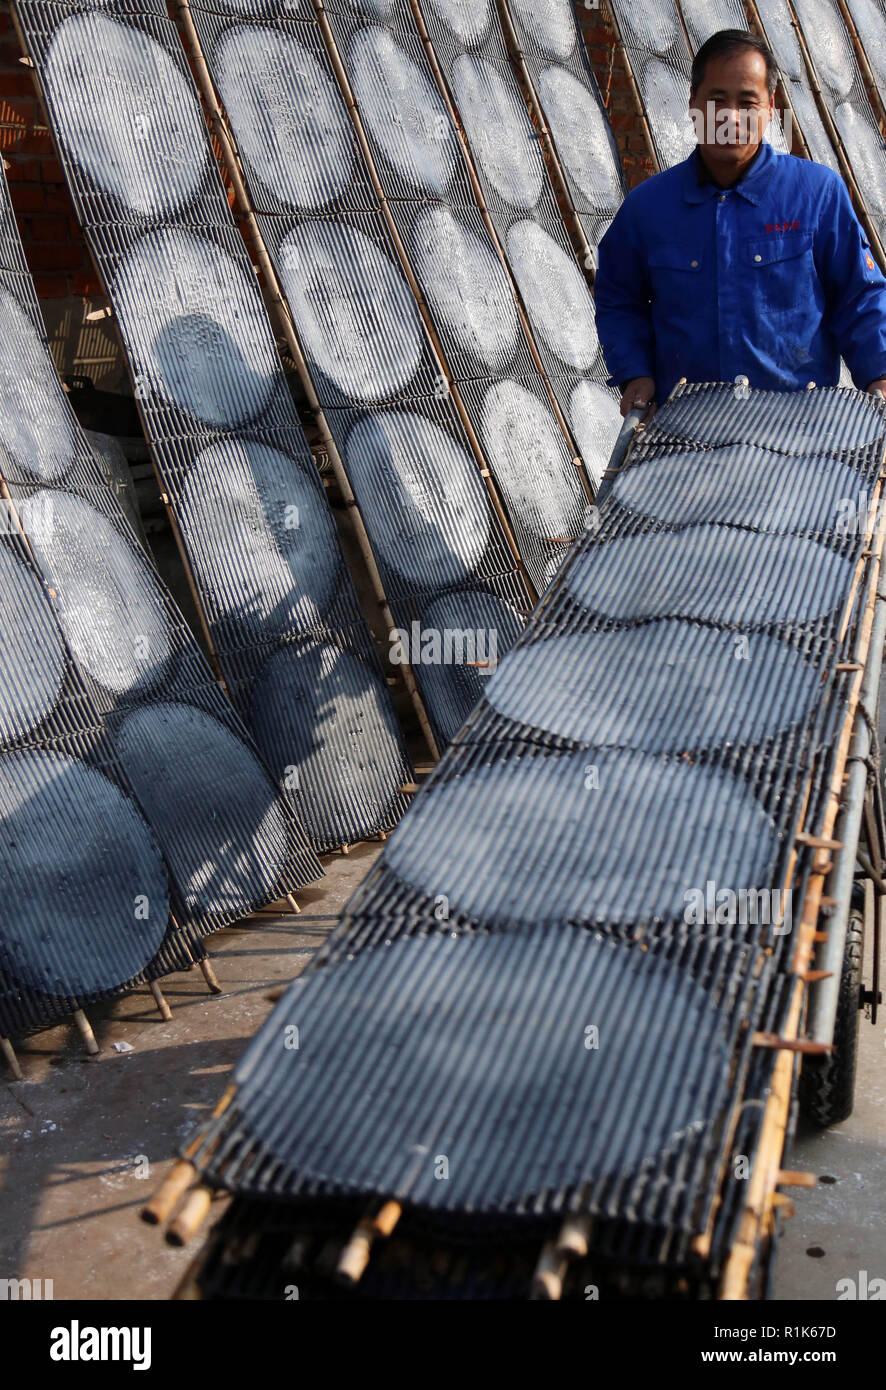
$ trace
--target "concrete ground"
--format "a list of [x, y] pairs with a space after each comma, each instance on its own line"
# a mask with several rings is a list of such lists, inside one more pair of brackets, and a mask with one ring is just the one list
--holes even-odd
[[[796, 1188], [788, 1191], [797, 1213], [786, 1225], [779, 1249], [774, 1290], [775, 1299], [831, 1300], [837, 1297], [837, 1281], [850, 1278], [860, 1285], [860, 1271], [867, 1271], [868, 1280], [886, 1278], [886, 1008], [881, 1007], [876, 1025], [861, 1017], [855, 1108], [848, 1121], [822, 1132], [801, 1121], [789, 1157], [789, 1167], [814, 1173], [820, 1179], [815, 1189]], [[866, 939], [865, 986], [870, 987], [873, 943]], [[881, 943], [881, 982], [886, 978], [886, 942]]]
[[[26, 1080], [12, 1084], [0, 1062], [0, 1278], [52, 1279], [54, 1299], [166, 1299], [171, 1295], [195, 1250], [168, 1247], [159, 1230], [138, 1220], [138, 1210], [154, 1192], [195, 1124], [213, 1109], [226, 1086], [227, 1075], [273, 1006], [265, 995], [300, 972], [322, 942], [341, 909], [383, 847], [373, 842], [323, 861], [328, 877], [298, 893], [301, 916], [269, 910], [210, 938], [208, 944], [223, 993], [211, 997], [198, 969], [171, 976], [160, 983], [174, 1018], [164, 1023], [146, 986], [121, 999], [87, 1010], [103, 1052], [87, 1061], [77, 1028], [69, 1023], [26, 1039], [15, 1048]], [[130, 1043], [132, 1052], [114, 1052], [117, 1042]]]
[[[27, 1040], [17, 1048], [26, 1081], [0, 1083], [0, 1278], [52, 1279], [55, 1299], [166, 1299], [171, 1295], [197, 1247], [178, 1251], [166, 1245], [159, 1230], [138, 1220], [138, 1210], [155, 1190], [195, 1123], [213, 1108], [224, 1089], [228, 1073], [272, 1007], [266, 993], [302, 970], [382, 847], [372, 843], [326, 861], [327, 879], [299, 894], [302, 916], [268, 911], [211, 939], [210, 946], [223, 994], [210, 997], [198, 970], [170, 977], [161, 985], [173, 1011], [173, 1022], [163, 1023], [147, 988], [88, 1012], [103, 1053], [87, 1061], [74, 1025], [61, 1026]], [[864, 1023], [856, 1111], [848, 1122], [825, 1134], [802, 1133], [788, 1163], [835, 1180], [795, 1194], [797, 1213], [782, 1243], [775, 1286], [776, 1299], [833, 1300], [839, 1278], [886, 1277], [886, 1175], [886, 1083], [884, 1077], [886, 1012], [876, 1029]], [[113, 1043], [126, 1041], [134, 1050], [119, 1054]]]

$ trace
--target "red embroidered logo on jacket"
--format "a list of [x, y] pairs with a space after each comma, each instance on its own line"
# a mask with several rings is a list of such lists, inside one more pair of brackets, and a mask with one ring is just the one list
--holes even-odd
[[790, 230], [800, 230], [800, 222], [797, 220], [791, 222], [775, 223], [766, 224], [765, 230], [768, 232]]

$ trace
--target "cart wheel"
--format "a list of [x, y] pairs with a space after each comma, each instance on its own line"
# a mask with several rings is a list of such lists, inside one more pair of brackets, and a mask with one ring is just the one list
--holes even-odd
[[853, 908], [848, 923], [835, 1028], [833, 1053], [823, 1056], [807, 1056], [803, 1062], [800, 1078], [800, 1104], [803, 1115], [818, 1127], [825, 1128], [847, 1119], [853, 1111], [859, 1032], [859, 1018], [862, 981], [864, 922], [862, 914]]

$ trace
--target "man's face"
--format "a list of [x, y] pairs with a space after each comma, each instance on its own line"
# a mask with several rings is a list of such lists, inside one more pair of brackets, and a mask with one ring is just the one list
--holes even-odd
[[690, 109], [699, 145], [708, 164], [726, 171], [739, 168], [754, 156], [774, 110], [774, 96], [769, 95], [765, 60], [761, 54], [747, 50], [727, 56], [711, 59], [707, 64], [702, 82], [690, 96]]

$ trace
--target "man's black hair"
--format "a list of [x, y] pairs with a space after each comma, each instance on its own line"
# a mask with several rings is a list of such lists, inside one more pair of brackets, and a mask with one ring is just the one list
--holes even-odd
[[708, 62], [712, 59], [730, 56], [744, 50], [757, 52], [763, 57], [766, 64], [767, 80], [767, 88], [770, 95], [774, 93], [778, 77], [778, 68], [773, 53], [764, 40], [749, 32], [736, 30], [723, 30], [717, 32], [708, 38], [699, 49], [694, 58], [691, 71], [691, 91], [695, 92], [703, 80]]

